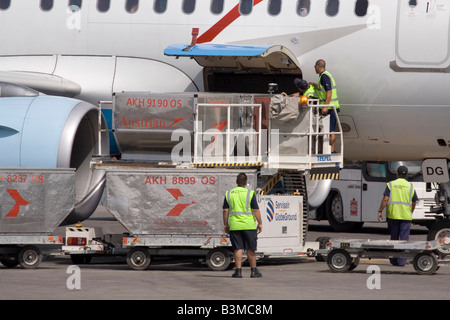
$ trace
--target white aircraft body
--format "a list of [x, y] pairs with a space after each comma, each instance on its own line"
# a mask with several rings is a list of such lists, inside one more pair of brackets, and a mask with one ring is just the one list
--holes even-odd
[[[444, 0], [416, 1], [357, 0], [347, 1], [330, 0], [300, 1], [284, 0], [166, 1], [106, 0], [50, 1], [0, 0], [0, 7], [0, 81], [19, 83], [45, 93], [73, 97], [96, 104], [100, 100], [110, 100], [113, 92], [128, 91], [174, 92], [204, 90], [203, 68], [190, 59], [177, 59], [163, 54], [164, 49], [174, 43], [190, 43], [192, 28], [200, 28], [198, 42], [244, 45], [283, 45], [297, 56], [304, 80], [318, 82], [313, 66], [318, 58], [326, 59], [327, 69], [335, 77], [341, 108], [340, 118], [344, 128], [345, 158], [363, 160], [421, 160], [427, 158], [450, 158], [450, 130], [448, 125], [450, 74], [449, 27], [450, 19], [450, 4]], [[281, 93], [293, 88], [279, 88]], [[260, 83], [265, 90], [267, 83]]]

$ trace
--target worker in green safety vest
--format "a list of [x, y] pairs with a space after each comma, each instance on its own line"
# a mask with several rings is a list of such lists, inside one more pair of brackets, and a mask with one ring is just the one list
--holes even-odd
[[294, 78], [294, 84], [298, 90], [298, 91], [294, 93], [289, 95], [282, 91], [282, 95], [290, 97], [305, 96], [309, 98], [310, 99], [319, 99], [318, 95], [314, 86], [309, 84], [306, 80], [298, 78]]
[[259, 207], [255, 196], [255, 192], [246, 188], [247, 184], [247, 177], [245, 173], [240, 173], [237, 177], [237, 187], [226, 192], [223, 207], [223, 219], [225, 232], [230, 234], [230, 238], [234, 255], [236, 269], [232, 276], [235, 278], [242, 278], [242, 260], [243, 250], [246, 250], [248, 259], [251, 269], [251, 277], [263, 277], [256, 266], [257, 233], [262, 231], [262, 222]]
[[[340, 105], [338, 100], [338, 96], [337, 92], [336, 83], [333, 77], [326, 69], [326, 62], [322, 59], [318, 59], [314, 67], [316, 72], [319, 76], [318, 83], [309, 83], [314, 86], [318, 95], [321, 104], [328, 105], [334, 105], [338, 114], [340, 111]], [[323, 115], [330, 115], [330, 132], [334, 132], [336, 130], [337, 116], [335, 112], [327, 107], [320, 108]], [[331, 147], [331, 152], [335, 154], [335, 134], [330, 134], [330, 139], [329, 143]]]
[[[381, 202], [378, 213], [378, 221], [381, 222], [382, 218], [382, 213], [385, 207], [386, 209], [386, 219], [391, 236], [391, 240], [404, 240], [408, 241], [409, 237], [413, 211], [414, 211], [416, 202], [418, 198], [414, 188], [414, 185], [406, 180], [408, 169], [404, 165], [397, 168], [397, 179], [388, 183]], [[404, 266], [407, 259], [401, 258], [391, 258], [390, 260], [392, 265], [399, 266]]]

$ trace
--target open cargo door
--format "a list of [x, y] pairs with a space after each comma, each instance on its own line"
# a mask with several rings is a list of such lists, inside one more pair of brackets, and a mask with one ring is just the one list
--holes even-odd
[[193, 45], [179, 44], [175, 44], [168, 47], [164, 50], [164, 55], [179, 57], [189, 57], [193, 59], [200, 65], [204, 67], [203, 71], [205, 91], [214, 92], [259, 93], [268, 93], [268, 83], [277, 83], [280, 91], [274, 93], [287, 92], [294, 92], [297, 90], [294, 85], [293, 80], [297, 77], [302, 78], [302, 73], [297, 58], [285, 47], [278, 45], [252, 46], [229, 45], [215, 44], [197, 44]]

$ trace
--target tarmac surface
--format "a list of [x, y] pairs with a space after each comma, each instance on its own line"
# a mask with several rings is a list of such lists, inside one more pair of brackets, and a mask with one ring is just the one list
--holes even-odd
[[[25, 270], [19, 267], [8, 269], [0, 265], [0, 300], [148, 300], [171, 301], [172, 312], [194, 301], [207, 301], [223, 304], [235, 301], [247, 301], [254, 306], [256, 301], [259, 305], [272, 305], [277, 301], [318, 300], [420, 300], [448, 299], [450, 295], [450, 268], [442, 265], [434, 275], [418, 275], [410, 263], [404, 267], [391, 266], [386, 259], [361, 259], [360, 264], [354, 270], [343, 273], [332, 272], [326, 262], [319, 262], [313, 258], [277, 259], [258, 261], [258, 268], [263, 273], [263, 278], [250, 278], [250, 268], [244, 264], [243, 279], [230, 278], [233, 270], [221, 271], [211, 271], [205, 264], [201, 264], [194, 259], [168, 258], [154, 258], [148, 270], [141, 271], [131, 270], [122, 257], [93, 258], [90, 264], [74, 266], [69, 256], [48, 256], [37, 269]], [[326, 222], [310, 222], [307, 240], [312, 241], [324, 235], [333, 238], [388, 239], [386, 224], [366, 224], [360, 233], [343, 234], [334, 232]], [[118, 232], [122, 227], [105, 212], [98, 212], [85, 222], [84, 226], [93, 226], [100, 224], [109, 228], [111, 232]], [[426, 240], [427, 229], [416, 225], [411, 232], [411, 240]], [[189, 312], [185, 307], [181, 312]]]

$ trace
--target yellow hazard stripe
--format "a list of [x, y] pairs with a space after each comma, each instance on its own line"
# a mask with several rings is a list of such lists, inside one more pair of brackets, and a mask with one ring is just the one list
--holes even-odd
[[67, 226], [66, 231], [81, 232], [87, 232], [90, 230], [87, 228], [74, 228], [68, 227]]
[[319, 173], [315, 174], [310, 174], [310, 180], [325, 180], [332, 179], [336, 180], [339, 179], [339, 173]]
[[263, 163], [261, 162], [245, 162], [241, 163], [209, 163], [195, 164], [195, 167], [201, 168], [218, 167], [259, 167], [263, 165]]
[[281, 173], [277, 173], [267, 186], [266, 186], [262, 192], [262, 194], [265, 194], [272, 189], [273, 186], [279, 181], [282, 176], [282, 174]]

